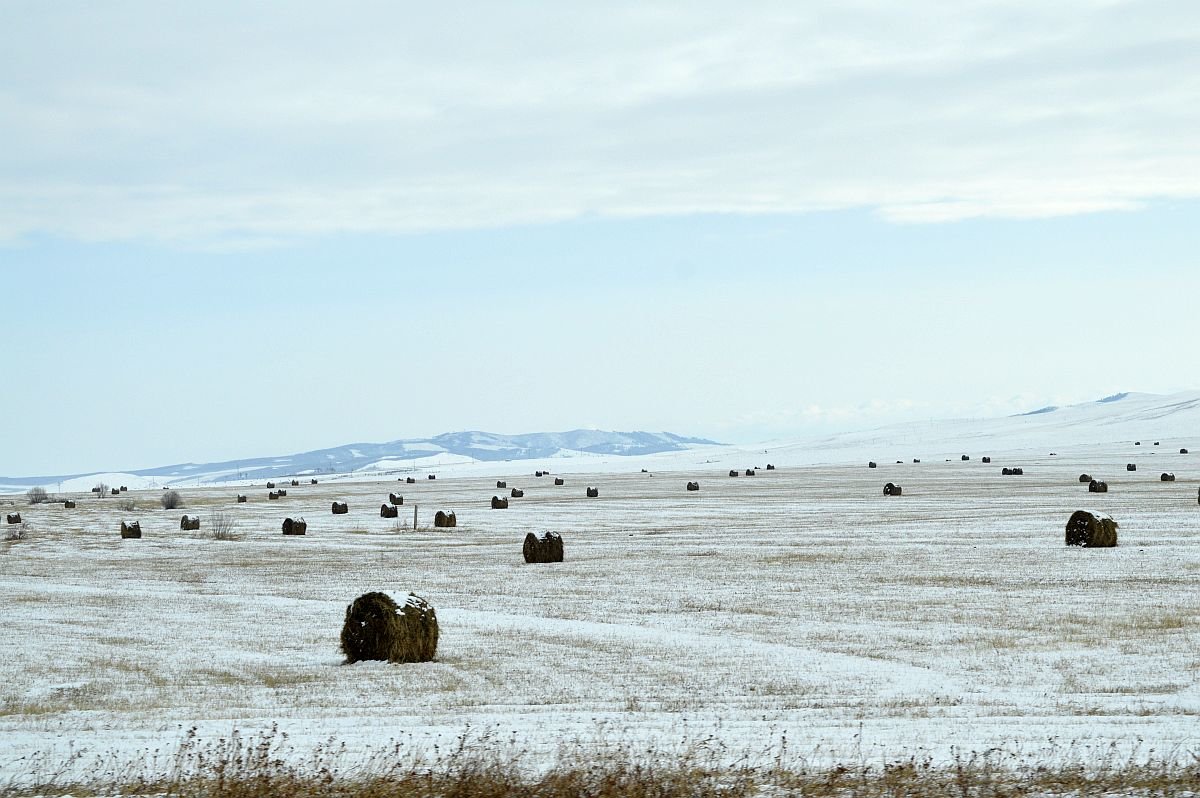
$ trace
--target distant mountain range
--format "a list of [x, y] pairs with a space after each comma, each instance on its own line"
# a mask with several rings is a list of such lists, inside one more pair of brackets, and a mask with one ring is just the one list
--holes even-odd
[[[357, 471], [377, 471], [481, 461], [527, 460], [608, 455], [627, 456], [676, 451], [699, 445], [718, 445], [713, 441], [665, 432], [616, 432], [580, 429], [566, 432], [507, 435], [476, 431], [445, 433], [432, 438], [398, 440], [385, 443], [357, 443], [282, 456], [256, 458], [197, 464], [178, 464], [118, 473], [144, 478], [147, 483], [208, 482]], [[0, 488], [55, 484], [85, 478], [88, 473], [54, 476], [0, 477]]]

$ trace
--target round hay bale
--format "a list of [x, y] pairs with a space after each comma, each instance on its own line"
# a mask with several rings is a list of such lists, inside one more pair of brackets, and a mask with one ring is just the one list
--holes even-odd
[[917, 464], [921, 463], [921, 460], [919, 458], [915, 458], [911, 461], [915, 464]]
[[13, 525], [22, 523], [22, 519], [20, 513], [16, 513], [12, 514], [6, 514], [6, 520], [7, 524]]
[[1092, 477], [1086, 473], [1082, 473], [1077, 480], [1081, 483], [1088, 483], [1092, 481]]
[[439, 636], [439, 630], [435, 610], [426, 600], [410, 593], [402, 608], [386, 593], [372, 592], [358, 597], [347, 608], [340, 638], [341, 648], [348, 664], [366, 660], [380, 660], [396, 663], [430, 662], [435, 657]]
[[740, 473], [736, 470], [730, 470], [728, 473], [729, 477], [738, 477]]
[[282, 488], [277, 491], [278, 496], [282, 498], [287, 496], [287, 490]]
[[413, 477], [407, 477], [405, 480], [406, 484], [415, 484], [417, 480]]
[[338, 515], [339, 514], [348, 514], [348, 504], [345, 502], [341, 502], [333, 501], [331, 508], [332, 514]]
[[402, 506], [404, 502], [403, 496], [393, 493], [389, 492], [389, 500], [390, 504], [397, 506]]
[[1127, 472], [1135, 472], [1136, 470], [1136, 464], [1132, 463], [1127, 463], [1126, 468]]
[[76, 509], [76, 502], [72, 500], [64, 500], [64, 509]]
[[119, 495], [120, 491], [119, 488], [112, 488], [111, 491], [111, 495]]
[[523, 547], [523, 555], [525, 563], [542, 563], [563, 562], [563, 544], [560, 534], [553, 532], [546, 532], [539, 536], [531, 532], [525, 536]]
[[499, 481], [499, 479], [496, 483], [496, 489], [507, 489], [506, 481]]
[[[964, 454], [962, 455], [961, 456], [961, 460], [964, 461], [969, 461], [970, 459], [969, 455]], [[990, 458], [989, 461], [990, 463]]]
[[586, 498], [598, 498], [598, 488], [592, 487], [586, 487]]
[[895, 483], [887, 482], [883, 488], [883, 494], [886, 496], [897, 496], [902, 495], [902, 487], [894, 484]]
[[1188, 454], [1189, 450], [1186, 448], [1182, 448], [1179, 450], [1179, 454]]
[[565, 485], [565, 482], [563, 478], [555, 478], [553, 484], [556, 486], [561, 486]]
[[746, 476], [754, 476], [756, 473], [754, 469], [746, 469], [745, 472], [744, 472]]
[[1118, 523], [1104, 513], [1077, 510], [1070, 517], [1065, 528], [1065, 541], [1067, 546], [1096, 547], [1115, 547], [1117, 543], [1117, 535]]
[[121, 539], [139, 539], [143, 536], [140, 526], [140, 522], [136, 521], [121, 521]]
[[1089, 492], [1094, 493], [1108, 493], [1108, 487], [1106, 482], [1093, 479], [1089, 484]]
[[535, 473], [535, 477], [542, 477], [544, 474], [544, 472], [540, 470], [536, 470]]
[[295, 519], [289, 517], [284, 519], [282, 526], [282, 533], [285, 535], [306, 535], [307, 524], [303, 517]]
[[268, 495], [268, 500], [276, 500], [280, 497], [280, 493], [275, 491], [271, 491]]
[[119, 492], [127, 492], [128, 490], [127, 486], [123, 485], [119, 486]]
[[772, 470], [776, 470], [774, 465], [770, 463], [768, 463], [766, 467], [766, 470], [770, 471]]
[[[989, 456], [985, 456], [981, 458], [981, 462], [985, 464], [991, 464], [993, 459]], [[964, 457], [964, 459], [968, 459], [965, 456]]]
[[315, 479], [310, 479], [310, 485], [316, 485], [318, 484], [318, 480], [314, 478]]
[[272, 482], [268, 482], [267, 481], [266, 486], [268, 489], [272, 489], [276, 488], [276, 484]]
[[1176, 481], [1175, 475], [1173, 473], [1169, 473], [1163, 472], [1160, 477], [1160, 481], [1165, 482], [1172, 482]]
[[299, 482], [299, 481], [294, 479], [290, 481], [290, 485], [293, 487], [298, 487], [300, 483]]
[[380, 515], [381, 518], [398, 518], [398, 509], [396, 506], [387, 504], [381, 504]]
[[1008, 467], [1003, 467], [1002, 470], [1002, 475], [1011, 475], [1012, 473], [1012, 469]]
[[186, 514], [181, 517], [180, 526], [180, 531], [195, 531], [200, 529], [200, 520], [199, 516]]
[[695, 492], [700, 490], [699, 482], [689, 481], [686, 485], [686, 490], [689, 491]]
[[1139, 441], [1135, 441], [1135, 446], [1140, 446], [1141, 444], [1141, 442]]
[[429, 474], [427, 477], [428, 480], [434, 480], [436, 479], [436, 475], [434, 474]]
[[238, 494], [236, 497], [236, 503], [247, 503], [247, 495]]
[[877, 463], [871, 460], [868, 464], [868, 468], [872, 469], [877, 468]]
[[434, 521], [435, 528], [452, 528], [456, 527], [456, 517], [453, 512], [447, 513], [441, 510], [435, 512]]
[[491, 499], [491, 509], [509, 509], [509, 503], [508, 498], [502, 498], [494, 495]]
[[523, 490], [515, 488], [511, 488], [510, 494], [512, 498], [520, 498], [524, 496]]

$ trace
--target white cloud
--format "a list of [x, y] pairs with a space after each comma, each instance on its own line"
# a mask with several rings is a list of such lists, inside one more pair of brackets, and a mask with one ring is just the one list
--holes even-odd
[[43, 231], [88, 239], [149, 238], [204, 241], [344, 232], [388, 232], [550, 221], [587, 213], [617, 216], [706, 212], [800, 212], [817, 209], [873, 208], [896, 222], [933, 222], [974, 216], [1037, 217], [1136, 207], [1147, 200], [1200, 196], [1200, 8], [1189, 2], [1071, 2], [1056, 3], [757, 3], [476, 5], [322, 4], [28, 4], [5, 15], [0, 72], [0, 237]]

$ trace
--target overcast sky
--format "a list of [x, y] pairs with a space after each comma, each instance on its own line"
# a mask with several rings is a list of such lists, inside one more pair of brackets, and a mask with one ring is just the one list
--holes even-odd
[[737, 442], [956, 415], [994, 415], [1132, 390], [1166, 392], [1200, 387], [1195, 342], [1200, 339], [1200, 6], [1193, 2], [1037, 2], [337, 3], [0, 2], [0, 329], [8, 363], [0, 404], [0, 475], [50, 474], [255, 456], [458, 430], [661, 429]]

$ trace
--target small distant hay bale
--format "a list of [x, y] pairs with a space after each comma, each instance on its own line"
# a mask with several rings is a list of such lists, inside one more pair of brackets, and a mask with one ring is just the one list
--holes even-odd
[[98, 486], [91, 488], [91, 492], [97, 494], [101, 493], [101, 490], [99, 486]]
[[511, 488], [510, 495], [512, 498], [523, 498], [524, 494], [523, 490], [515, 488]]
[[1137, 467], [1135, 463], [1127, 463], [1126, 468], [1127, 472], [1135, 472]]
[[598, 488], [592, 487], [586, 487], [586, 498], [598, 498]]
[[563, 478], [555, 478], [553, 484], [556, 486], [561, 486], [565, 485], [565, 482]]
[[699, 482], [689, 481], [686, 485], [686, 490], [695, 492], [700, 490]]
[[540, 470], [536, 470], [535, 473], [535, 477], [539, 477], [539, 478], [544, 476], [544, 472]]
[[1169, 473], [1163, 472], [1160, 477], [1160, 481], [1165, 482], [1172, 482], [1176, 481], [1175, 475], [1173, 473]]
[[868, 468], [872, 469], [877, 468], [877, 463], [874, 461], [870, 461], [868, 464]]
[[[969, 455], [964, 454], [962, 455], [961, 456], [961, 460], [964, 461], [969, 461], [970, 459]], [[990, 459], [989, 457], [989, 461], [990, 463]]]
[[314, 478], [315, 479], [310, 479], [310, 485], [316, 485], [318, 484], [318, 480]]
[[1158, 441], [1156, 441], [1152, 444], [1155, 446], [1159, 446], [1160, 444], [1160, 442]]
[[745, 472], [744, 472], [746, 476], [754, 476], [756, 473], [754, 469], [746, 469]]
[[1081, 473], [1078, 479], [1078, 482], [1086, 484], [1092, 481], [1092, 477], [1086, 473]]
[[525, 537], [523, 545], [523, 554], [525, 563], [542, 563], [563, 562], [563, 544], [560, 534], [553, 532], [546, 532], [539, 536], [530, 531]]
[[439, 509], [434, 516], [434, 524], [435, 528], [456, 528], [456, 517], [454, 512], [447, 513]]
[[1106, 482], [1093, 479], [1089, 484], [1089, 488], [1088, 489], [1090, 493], [1108, 493], [1108, 486]]
[[64, 509], [76, 509], [76, 502], [72, 500], [64, 500]]
[[277, 492], [279, 497], [285, 497], [289, 494], [287, 494], [287, 490], [285, 489], [280, 488]]
[[403, 496], [395, 494], [396, 493], [389, 492], [389, 503], [396, 506], [402, 506], [404, 502]]
[[508, 498], [503, 498], [494, 495], [491, 499], [491, 509], [509, 509], [509, 502]]
[[921, 460], [918, 458], [913, 458], [912, 462], [915, 464], [917, 464], [921, 463]]
[[1023, 475], [1023, 467], [1014, 467], [1010, 468], [1002, 468], [1002, 474], [1009, 475]]
[[396, 506], [387, 504], [381, 504], [380, 515], [381, 518], [398, 518], [398, 509]]
[[387, 661], [393, 663], [415, 663], [432, 661], [436, 653], [439, 636], [439, 628], [435, 610], [425, 599], [410, 593], [402, 608], [386, 593], [370, 592], [359, 597], [347, 607], [340, 641], [346, 664], [362, 661]]
[[507, 485], [506, 481], [502, 481], [498, 480], [496, 483], [496, 489], [507, 489]]
[[426, 476], [428, 480], [434, 480], [436, 479], [436, 475], [434, 474], [430, 474]]
[[1011, 475], [1012, 473], [1012, 469], [1008, 467], [1003, 467], [1002, 470], [1002, 475]]
[[280, 493], [275, 491], [271, 491], [268, 495], [268, 500], [276, 500], [280, 497]]
[[[991, 464], [993, 459], [989, 456], [985, 456], [981, 458], [981, 462], [985, 464]], [[965, 455], [963, 459], [968, 459]]]
[[300, 483], [299, 482], [299, 481], [294, 479], [290, 481], [290, 485], [293, 487], [298, 487]]
[[890, 482], [883, 487], [883, 494], [886, 496], [898, 496], [902, 495], [902, 487]]
[[276, 488], [276, 484], [273, 482], [268, 481], [265, 486], [269, 489], [273, 489]]
[[1189, 450], [1186, 448], [1182, 448], [1179, 450], [1179, 454], [1188, 454]]
[[22, 519], [20, 513], [16, 513], [12, 514], [6, 514], [6, 520], [7, 524], [13, 525], [22, 523]]
[[305, 519], [302, 517], [295, 519], [288, 517], [282, 522], [282, 533], [285, 535], [306, 535], [307, 525]]
[[123, 485], [119, 486], [119, 492], [127, 492], [128, 490], [127, 486]]
[[407, 477], [405, 480], [406, 484], [415, 484], [417, 480], [413, 477]]
[[247, 503], [247, 495], [238, 494], [236, 498], [237, 503]]
[[729, 477], [738, 477], [740, 473], [736, 470], [731, 469], [728, 473]]
[[1135, 441], [1135, 446], [1140, 446], [1141, 444], [1141, 442], [1139, 441]]
[[180, 531], [195, 531], [200, 529], [200, 518], [196, 515], [188, 515], [186, 514], [181, 517], [180, 526]]
[[111, 491], [111, 495], [119, 495], [120, 491], [119, 488], [112, 488]]
[[766, 467], [766, 470], [771, 471], [771, 470], [775, 470], [775, 466], [772, 464], [768, 463]]
[[143, 536], [140, 526], [140, 522], [136, 521], [122, 521], [120, 533], [122, 539], [139, 539]]
[[331, 503], [331, 511], [333, 515], [348, 514], [348, 504], [345, 502], [339, 502], [335, 501]]
[[1106, 514], [1077, 509], [1070, 517], [1065, 528], [1065, 541], [1067, 546], [1094, 547], [1115, 547], [1117, 543], [1117, 535], [1118, 523]]

